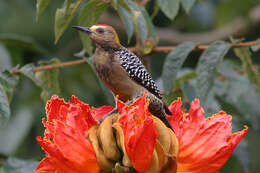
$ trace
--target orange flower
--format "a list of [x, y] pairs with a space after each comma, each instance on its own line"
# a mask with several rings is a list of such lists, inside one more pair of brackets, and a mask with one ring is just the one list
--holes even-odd
[[[122, 160], [118, 160], [121, 153], [118, 148], [118, 140], [113, 133], [113, 122], [121, 128], [122, 143], [120, 140], [120, 148], [128, 158], [128, 163], [131, 162], [128, 166], [133, 166], [137, 172], [149, 172], [154, 162], [152, 162], [154, 158], [153, 154], [157, 153], [159, 157], [157, 159], [159, 165], [164, 165], [164, 158], [160, 157], [165, 155], [170, 159], [166, 159], [167, 163], [174, 161], [174, 169], [170, 170], [176, 170], [176, 160], [168, 156], [164, 149], [167, 147], [160, 144], [167, 143], [168, 149], [167, 151], [172, 149], [164, 139], [169, 133], [174, 134], [165, 127], [166, 131], [162, 130], [157, 132], [157, 126], [160, 120], [153, 119], [152, 115], [148, 111], [149, 102], [145, 100], [147, 93], [128, 106], [117, 99], [117, 106], [121, 115], [116, 115], [119, 119], [114, 120], [110, 117], [105, 124], [97, 126], [97, 120], [112, 110], [112, 106], [105, 106], [97, 108], [92, 108], [87, 104], [80, 101], [72, 95], [71, 102], [66, 102], [54, 95], [46, 106], [47, 120], [43, 119], [43, 123], [46, 129], [43, 137], [37, 137], [38, 142], [46, 153], [46, 157], [41, 161], [37, 168], [37, 173], [77, 173], [86, 172], [97, 173], [103, 170], [112, 169], [116, 163], [122, 163]], [[208, 118], [204, 118], [204, 112], [197, 99], [192, 102], [188, 113], [183, 112], [181, 108], [183, 102], [179, 99], [170, 104], [169, 108], [173, 115], [168, 117], [171, 123], [179, 142], [171, 147], [175, 147], [175, 159], [178, 152], [177, 163], [177, 173], [202, 173], [200, 172], [214, 173], [218, 171], [225, 163], [232, 153], [236, 146], [247, 133], [248, 131], [247, 127], [241, 131], [231, 134], [231, 116], [222, 111]], [[107, 130], [109, 139], [105, 139], [102, 135], [105, 126]], [[114, 146], [114, 152], [110, 153], [111, 146]], [[163, 142], [158, 143], [160, 137]], [[163, 168], [159, 166], [158, 170]], [[111, 157], [115, 155], [119, 157]], [[96, 133], [90, 133], [91, 131]]]
[[169, 119], [174, 129], [175, 133], [178, 138], [179, 142], [179, 152], [177, 160], [177, 172], [182, 173], [180, 172], [200, 173], [205, 172], [210, 173], [214, 173], [218, 171], [225, 163], [228, 159], [232, 153], [236, 146], [248, 132], [248, 128], [247, 126], [241, 131], [232, 134], [231, 130], [232, 130], [231, 122], [232, 118], [231, 116], [222, 111], [208, 118], [205, 118], [203, 109], [200, 107], [198, 98], [191, 103], [189, 113], [184, 113], [181, 109], [182, 103], [180, 99], [176, 100], [169, 107], [169, 108], [173, 115]]
[[46, 107], [47, 121], [43, 118], [43, 123], [46, 128], [43, 138], [39, 136], [37, 138], [38, 142], [46, 153], [46, 157], [40, 163], [37, 168], [37, 173], [49, 173], [53, 172], [58, 173], [64, 173], [68, 172], [73, 173], [89, 172], [94, 173], [98, 173], [100, 169], [98, 164], [94, 150], [90, 142], [86, 138], [86, 134], [89, 128], [96, 124], [96, 120], [92, 117], [98, 117], [102, 116], [110, 111], [113, 107], [97, 108], [93, 108], [91, 109], [89, 105], [78, 100], [76, 97], [72, 96], [72, 102], [67, 103], [62, 99], [61, 99], [56, 96], [52, 96], [51, 100], [47, 103]]
[[122, 102], [118, 100], [117, 103], [118, 109], [122, 116], [119, 120], [122, 126], [124, 133], [125, 139], [124, 141], [127, 154], [134, 168], [139, 172], [145, 172], [150, 166], [156, 142], [158, 135], [156, 128], [156, 126], [151, 117], [151, 115], [148, 110], [149, 102], [146, 102], [146, 93], [145, 95], [136, 100], [129, 107]]

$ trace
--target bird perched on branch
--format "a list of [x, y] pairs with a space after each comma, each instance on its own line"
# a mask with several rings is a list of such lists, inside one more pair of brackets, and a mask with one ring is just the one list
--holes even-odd
[[[94, 56], [94, 65], [97, 73], [102, 82], [111, 90], [114, 96], [118, 95], [120, 100], [127, 102], [133, 100], [142, 95], [148, 90], [149, 92], [147, 97], [150, 99], [149, 110], [153, 115], [159, 118], [170, 128], [172, 128], [165, 114], [171, 115], [171, 113], [168, 109], [163, 100], [159, 90], [151, 76], [147, 71], [142, 63], [136, 55], [121, 45], [117, 34], [115, 30], [111, 26], [104, 24], [99, 24], [91, 27], [90, 28], [81, 26], [72, 26], [76, 29], [86, 33], [92, 41], [96, 44], [96, 48]], [[108, 116], [117, 109], [116, 107], [111, 113], [107, 114], [103, 119]]]

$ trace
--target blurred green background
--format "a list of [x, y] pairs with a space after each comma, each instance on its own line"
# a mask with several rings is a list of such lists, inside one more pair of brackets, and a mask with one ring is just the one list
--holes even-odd
[[[14, 67], [18, 65], [22, 66], [29, 63], [34, 63], [38, 65], [40, 61], [47, 61], [57, 57], [61, 62], [80, 59], [73, 55], [81, 51], [82, 47], [78, 33], [69, 26], [57, 44], [54, 44], [54, 18], [56, 9], [61, 7], [63, 2], [54, 0], [36, 22], [36, 0], [0, 0], [0, 71]], [[174, 21], [167, 18], [160, 9], [153, 19], [160, 45], [169, 45], [173, 46], [189, 40], [198, 43], [208, 44], [221, 39], [228, 40], [231, 35], [237, 38], [243, 38], [247, 41], [256, 40], [260, 37], [260, 0], [204, 0], [195, 3], [188, 14], [181, 8]], [[204, 107], [208, 116], [222, 109], [233, 115], [233, 131], [241, 130], [246, 123], [249, 127], [249, 133], [241, 143], [220, 173], [233, 172], [237, 173], [248, 172], [256, 173], [260, 172], [260, 132], [260, 94], [255, 83], [243, 71], [243, 63], [231, 49], [218, 68], [218, 75], [210, 92]], [[22, 75], [15, 89], [11, 103], [11, 115], [9, 121], [0, 128], [0, 163], [1, 171], [19, 171], [14, 168], [16, 164], [20, 165], [22, 171], [28, 172], [27, 166], [35, 167], [36, 162], [23, 162], [23, 160], [39, 160], [45, 155], [35, 140], [36, 136], [42, 136], [44, 130], [40, 120], [45, 116], [45, 103], [41, 98], [41, 88], [37, 86], [27, 78]], [[59, 95], [67, 100], [73, 95], [95, 107], [107, 104], [114, 104], [111, 95], [107, 97], [90, 65], [88, 63], [59, 69], [59, 79], [58, 77], [60, 91]], [[193, 84], [194, 77], [186, 77], [195, 70], [202, 51], [195, 51], [190, 54], [177, 76], [182, 90], [189, 90]], [[128, 47], [135, 46], [135, 38], [131, 39], [130, 43], [127, 42], [127, 36], [122, 23], [115, 10], [109, 9], [103, 15], [100, 20], [101, 24], [105, 22], [117, 28], [123, 45]], [[157, 53], [144, 57], [149, 60], [152, 76], [161, 87], [161, 78], [164, 60], [167, 54], [163, 53]], [[184, 103], [188, 104], [195, 94], [188, 95], [182, 92], [176, 92], [165, 98], [168, 102], [179, 96], [183, 97]], [[253, 64], [259, 74], [260, 51], [254, 51], [250, 49]], [[151, 0], [145, 7], [151, 16], [155, 8], [155, 1]], [[77, 16], [70, 22], [77, 25]], [[225, 76], [225, 80], [221, 80], [221, 76]]]

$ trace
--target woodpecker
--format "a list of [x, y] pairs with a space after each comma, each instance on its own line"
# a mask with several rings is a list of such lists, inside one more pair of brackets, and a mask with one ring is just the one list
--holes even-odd
[[[172, 128], [165, 114], [171, 115], [171, 113], [166, 105], [163, 100], [159, 90], [151, 76], [146, 69], [140, 60], [135, 54], [124, 47], [120, 43], [119, 38], [114, 28], [108, 25], [104, 24], [98, 24], [91, 27], [75, 26], [72, 27], [76, 29], [86, 33], [89, 37], [96, 45], [96, 49], [94, 55], [94, 66], [97, 73], [102, 82], [111, 90], [114, 96], [118, 95], [120, 100], [127, 102], [131, 101], [144, 94], [148, 89], [148, 98], [150, 99], [149, 110], [153, 115], [161, 119], [167, 127]], [[115, 109], [105, 116], [102, 120], [116, 110], [116, 106]]]

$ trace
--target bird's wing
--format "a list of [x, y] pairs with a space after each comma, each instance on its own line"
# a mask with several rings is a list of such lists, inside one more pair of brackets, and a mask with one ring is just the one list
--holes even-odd
[[118, 56], [121, 65], [126, 71], [130, 77], [131, 78], [137, 83], [145, 88], [150, 92], [160, 99], [162, 99], [162, 97], [159, 90], [151, 76], [147, 71], [146, 69], [138, 57], [133, 53], [127, 49], [125, 48], [124, 48], [115, 52], [115, 56]]

